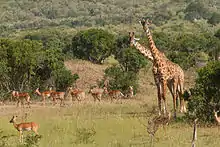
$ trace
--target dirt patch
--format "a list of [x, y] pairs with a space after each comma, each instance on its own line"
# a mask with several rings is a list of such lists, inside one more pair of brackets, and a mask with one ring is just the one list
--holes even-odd
[[102, 79], [104, 74], [104, 70], [109, 66], [105, 65], [102, 65], [94, 64], [90, 62], [81, 60], [68, 60], [70, 61], [65, 61], [65, 63], [64, 63], [67, 68], [67, 69], [71, 70], [72, 74], [77, 74], [79, 75], [79, 79], [77, 80], [76, 84], [78, 88], [87, 89], [92, 85], [96, 85], [98, 81]]

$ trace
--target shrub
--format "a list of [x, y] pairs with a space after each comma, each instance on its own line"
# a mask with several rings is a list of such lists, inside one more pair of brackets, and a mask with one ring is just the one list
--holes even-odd
[[[136, 93], [138, 86], [138, 79], [137, 74], [131, 71], [123, 71], [121, 67], [119, 66], [114, 66], [107, 68], [105, 71], [105, 75], [109, 80], [109, 88], [114, 90], [115, 89], [120, 90], [125, 92], [128, 88], [128, 87], [132, 85], [134, 89], [134, 93]], [[103, 83], [104, 82], [100, 83], [103, 84]]]
[[208, 19], [208, 23], [212, 24], [213, 25], [218, 25], [216, 24], [220, 23], [220, 14], [215, 12], [216, 13], [213, 13], [211, 17]]
[[220, 62], [216, 61], [217, 62], [212, 62], [208, 63], [206, 67], [201, 68], [198, 72], [198, 77], [196, 80], [196, 84], [194, 88], [192, 90], [192, 96], [188, 104], [189, 109], [188, 116], [191, 117], [196, 117], [200, 119], [201, 121], [206, 122], [212, 122], [214, 121], [214, 117], [213, 110], [215, 109], [219, 110], [220, 108], [220, 98], [219, 100], [220, 94]]
[[71, 50], [74, 56], [75, 56], [78, 58], [88, 60], [94, 63], [96, 63], [101, 64], [106, 58], [110, 56], [114, 47], [115, 42], [114, 35], [108, 32], [101, 29], [90, 29], [88, 30], [79, 32], [73, 37], [72, 42]]

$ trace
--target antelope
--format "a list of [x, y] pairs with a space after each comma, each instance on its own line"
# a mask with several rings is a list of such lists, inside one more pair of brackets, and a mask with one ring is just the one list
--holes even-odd
[[63, 104], [64, 105], [65, 92], [58, 92], [52, 91], [50, 95], [54, 103], [54, 105], [57, 104], [57, 100], [58, 98], [61, 102], [60, 101], [60, 106]]
[[77, 88], [73, 89], [72, 87], [68, 87], [67, 92], [68, 95], [70, 93], [72, 98], [72, 102], [74, 97], [79, 101], [82, 101], [80, 100], [85, 99], [85, 92], [84, 91]]
[[220, 111], [215, 111], [214, 109], [214, 115], [215, 119], [218, 123], [220, 126], [220, 117], [218, 117], [217, 113]]
[[98, 101], [101, 101], [102, 96], [104, 91], [104, 89], [95, 87], [93, 89], [92, 87], [89, 91], [90, 94], [91, 92], [92, 97], [93, 95], [94, 100], [95, 102], [97, 98]]
[[47, 98], [51, 97], [51, 93], [56, 91], [52, 91], [52, 88], [49, 89], [49, 91], [40, 92], [38, 87], [35, 91], [36, 94], [42, 97], [42, 101], [44, 106], [45, 104], [46, 98]]
[[29, 122], [17, 124], [16, 124], [15, 120], [16, 121], [17, 116], [13, 116], [11, 120], [8, 122], [13, 123], [14, 128], [18, 130], [19, 132], [19, 138], [20, 142], [24, 143], [23, 142], [23, 131], [28, 131], [32, 130], [36, 135], [39, 135], [37, 131], [39, 127], [35, 122]]
[[134, 95], [133, 90], [133, 86], [129, 86], [128, 91], [127, 97], [128, 97], [132, 98]]
[[119, 99], [123, 97], [125, 97], [121, 91], [119, 90], [112, 90], [108, 91], [106, 87], [104, 87], [104, 92], [110, 96], [112, 102], [114, 98], [118, 100]]
[[28, 106], [30, 107], [30, 102], [31, 104], [30, 99], [30, 95], [27, 93], [20, 93], [17, 91], [12, 91], [11, 97], [12, 95], [13, 99], [14, 97], [17, 102], [17, 107], [19, 107], [20, 102], [22, 105], [23, 107], [24, 105], [24, 100], [26, 100]]

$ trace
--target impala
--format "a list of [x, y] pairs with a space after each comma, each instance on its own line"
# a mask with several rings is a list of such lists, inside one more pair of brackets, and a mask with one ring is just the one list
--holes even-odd
[[220, 117], [218, 117], [217, 113], [220, 111], [215, 111], [214, 109], [214, 115], [215, 119], [218, 123], [220, 126]]
[[16, 124], [15, 120], [16, 121], [17, 116], [13, 116], [11, 120], [10, 119], [10, 123], [13, 123], [13, 125], [15, 128], [16, 129], [19, 131], [19, 138], [20, 142], [23, 142], [23, 131], [28, 131], [33, 130], [31, 131], [35, 132], [35, 134], [39, 135], [37, 131], [39, 127], [35, 122], [29, 122], [17, 124]]
[[98, 101], [101, 101], [102, 96], [104, 91], [104, 89], [95, 87], [93, 89], [92, 87], [89, 91], [90, 94], [91, 92], [92, 97], [93, 95], [94, 100], [95, 102], [97, 98]]
[[49, 91], [40, 92], [38, 87], [35, 91], [35, 93], [42, 97], [43, 105], [45, 105], [46, 98], [47, 98], [51, 97], [51, 93], [56, 91], [52, 91], [51, 87], [49, 90]]
[[132, 98], [134, 94], [133, 91], [133, 86], [129, 86], [128, 92], [127, 96], [131, 98]]
[[69, 94], [70, 92], [72, 99], [73, 102], [74, 96], [78, 101], [82, 101], [80, 100], [85, 99], [85, 92], [84, 91], [77, 88], [73, 89], [73, 87], [68, 87], [67, 90], [67, 94]]
[[108, 91], [106, 87], [104, 87], [104, 93], [108, 94], [110, 97], [112, 102], [114, 100], [112, 99], [117, 99], [117, 100], [122, 98], [125, 97], [121, 91], [119, 90], [112, 90]]
[[11, 97], [12, 95], [13, 99], [14, 97], [17, 102], [17, 106], [18, 108], [20, 103], [21, 103], [23, 107], [24, 105], [24, 100], [26, 100], [28, 106], [30, 107], [30, 95], [27, 93], [20, 93], [17, 91], [12, 91]]
[[57, 104], [57, 100], [60, 100], [60, 106], [63, 104], [64, 105], [65, 92], [58, 92], [52, 91], [51, 93], [51, 97], [54, 103], [54, 105]]

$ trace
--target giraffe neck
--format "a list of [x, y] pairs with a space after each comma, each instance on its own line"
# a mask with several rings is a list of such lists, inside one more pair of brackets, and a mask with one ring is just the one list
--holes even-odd
[[153, 57], [150, 50], [145, 48], [145, 47], [140, 44], [139, 42], [135, 41], [134, 45], [136, 48], [137, 49], [141, 52], [139, 53], [141, 53], [146, 57], [152, 62], [153, 62]]
[[149, 41], [149, 45], [151, 53], [153, 57], [156, 61], [160, 58], [159, 57], [160, 52], [157, 48], [151, 34], [149, 29], [148, 26], [145, 32]]

